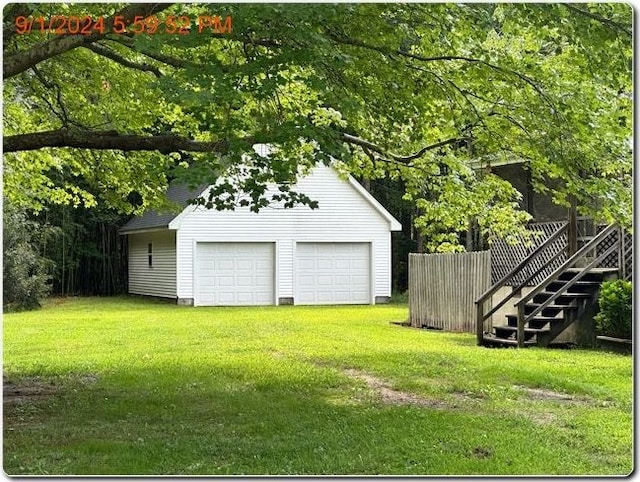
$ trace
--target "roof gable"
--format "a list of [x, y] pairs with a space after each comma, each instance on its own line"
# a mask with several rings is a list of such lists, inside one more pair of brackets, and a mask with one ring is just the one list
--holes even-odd
[[[351, 176], [345, 180], [340, 177], [335, 169], [321, 164], [312, 169], [310, 174], [301, 178], [293, 188], [308, 195], [313, 199], [317, 193], [307, 191], [313, 191], [330, 183], [332, 194], [339, 194], [339, 190], [345, 188], [351, 191], [366, 202], [382, 219], [389, 223], [389, 229], [393, 231], [401, 231], [401, 225], [366, 189]], [[179, 229], [182, 218], [195, 210], [199, 206], [187, 206], [187, 200], [201, 195], [205, 195], [210, 186], [204, 185], [195, 190], [189, 190], [185, 186], [171, 186], [167, 193], [169, 199], [186, 207], [179, 214], [160, 214], [150, 211], [141, 216], [133, 218], [119, 231], [123, 234], [147, 230], [170, 229]], [[333, 179], [327, 180], [330, 172]]]

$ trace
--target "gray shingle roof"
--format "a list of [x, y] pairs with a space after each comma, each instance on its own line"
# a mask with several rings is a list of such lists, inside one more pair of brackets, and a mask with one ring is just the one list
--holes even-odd
[[[129, 220], [125, 225], [120, 228], [120, 233], [123, 234], [139, 230], [167, 228], [169, 224], [180, 212], [160, 212], [149, 210], [140, 216], [136, 216]], [[194, 189], [189, 189], [186, 185], [180, 184], [171, 184], [168, 189], [166, 195], [169, 200], [175, 203], [183, 208], [187, 206], [187, 201], [196, 197], [204, 191], [208, 186], [208, 184], [203, 184]]]

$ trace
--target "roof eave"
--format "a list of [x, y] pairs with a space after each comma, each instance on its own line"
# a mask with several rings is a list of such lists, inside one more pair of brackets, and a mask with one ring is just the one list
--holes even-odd
[[120, 235], [136, 234], [154, 232], [166, 230], [171, 230], [168, 224], [164, 225], [152, 227], [138, 228], [125, 229], [127, 228], [122, 228], [118, 231]]
[[350, 184], [379, 212], [385, 219], [389, 222], [391, 231], [398, 231], [402, 230], [402, 226], [398, 220], [386, 210], [382, 204], [377, 201], [356, 179], [349, 175], [348, 179]]

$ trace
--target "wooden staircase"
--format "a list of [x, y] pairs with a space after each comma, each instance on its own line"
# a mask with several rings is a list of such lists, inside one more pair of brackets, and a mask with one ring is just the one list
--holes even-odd
[[[620, 267], [626, 266], [621, 246], [624, 236], [621, 229], [614, 225], [608, 226], [583, 246], [571, 257], [566, 256], [567, 243], [561, 243], [567, 231], [567, 224], [554, 233], [476, 301], [477, 314], [476, 323], [478, 345], [486, 346], [518, 347], [539, 346], [546, 347], [556, 344], [572, 344], [591, 345], [595, 340], [593, 317], [597, 310], [597, 302], [600, 285], [604, 281], [624, 276]], [[513, 308], [506, 316], [506, 324], [493, 325], [493, 317], [500, 309]], [[500, 300], [495, 300], [494, 295], [509, 282], [513, 284], [509, 293]], [[607, 267], [605, 261], [617, 256], [618, 267]], [[611, 237], [617, 233], [618, 243], [611, 243]], [[543, 280], [537, 284], [532, 282], [542, 276]], [[525, 289], [531, 290], [524, 294]]]
[[[524, 346], [551, 346], [559, 335], [582, 317], [591, 316], [597, 304], [597, 297], [600, 286], [603, 281], [617, 278], [618, 274], [617, 268], [594, 268], [583, 275], [580, 281], [576, 281], [570, 289], [561, 294], [550, 304], [540, 310], [524, 327]], [[483, 334], [482, 345], [487, 346], [518, 346], [517, 334], [518, 328], [518, 314], [506, 315], [507, 325], [493, 326], [493, 332]], [[525, 315], [529, 315], [562, 289], [566, 284], [584, 270], [573, 267], [561, 274], [557, 280], [552, 282], [541, 292], [524, 304]], [[557, 344], [566, 344], [561, 341]]]

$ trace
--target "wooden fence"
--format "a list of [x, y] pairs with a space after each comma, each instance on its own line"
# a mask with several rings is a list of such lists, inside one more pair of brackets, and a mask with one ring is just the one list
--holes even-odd
[[431, 327], [445, 330], [475, 333], [476, 329], [475, 319], [476, 309], [474, 302], [491, 286], [491, 256], [489, 251], [445, 254], [409, 254], [409, 299], [410, 325], [416, 327]]

